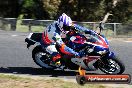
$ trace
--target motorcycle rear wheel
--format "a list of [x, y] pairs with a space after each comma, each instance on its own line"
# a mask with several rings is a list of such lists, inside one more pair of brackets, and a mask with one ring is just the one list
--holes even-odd
[[56, 68], [57, 67], [51, 66], [49, 64], [51, 60], [52, 59], [48, 58], [48, 55], [45, 51], [44, 53], [44, 49], [43, 51], [41, 47], [37, 47], [33, 49], [32, 53], [32, 57], [35, 63], [39, 66], [45, 69], [49, 69], [52, 70]]
[[116, 58], [111, 59], [107, 59], [103, 61], [101, 61], [98, 65], [100, 70], [105, 73], [108, 74], [121, 74], [125, 71], [125, 67], [123, 63], [122, 63], [120, 59], [119, 61], [119, 59], [115, 57]]

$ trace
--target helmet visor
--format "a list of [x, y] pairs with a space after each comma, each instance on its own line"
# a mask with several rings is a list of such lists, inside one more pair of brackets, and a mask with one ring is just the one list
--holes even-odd
[[70, 31], [71, 27], [72, 26], [63, 25], [63, 30], [68, 31]]

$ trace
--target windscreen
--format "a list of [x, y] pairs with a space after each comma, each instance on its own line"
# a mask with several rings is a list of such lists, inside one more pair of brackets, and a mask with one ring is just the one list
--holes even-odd
[[102, 41], [101, 41], [99, 36], [97, 34], [93, 33], [94, 34], [85, 34], [85, 35], [87, 38], [88, 39], [87, 42], [91, 42], [94, 43], [98, 42], [102, 43]]

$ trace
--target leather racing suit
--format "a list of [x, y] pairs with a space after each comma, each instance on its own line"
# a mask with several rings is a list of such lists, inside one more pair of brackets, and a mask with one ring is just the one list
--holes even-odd
[[[74, 51], [74, 50], [67, 46], [65, 44], [62, 40], [62, 36], [63, 34], [59, 28], [56, 21], [55, 22], [49, 25], [44, 31], [42, 35], [41, 45], [45, 48], [47, 52], [49, 52], [52, 56], [53, 57], [52, 60], [55, 61], [59, 59], [60, 57], [61, 59], [61, 56], [57, 50], [55, 46], [57, 43], [60, 47], [60, 51], [65, 54], [72, 55], [80, 57], [81, 55], [82, 54]], [[78, 31], [83, 32], [88, 32], [92, 33], [92, 31], [88, 29], [83, 27], [76, 24], [74, 24], [74, 28]]]

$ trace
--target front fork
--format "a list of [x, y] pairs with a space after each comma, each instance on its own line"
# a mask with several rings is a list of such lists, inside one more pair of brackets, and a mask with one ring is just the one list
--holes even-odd
[[109, 64], [108, 59], [114, 59], [115, 55], [113, 52], [108, 52], [108, 54], [107, 52], [105, 56], [104, 56], [93, 65], [97, 68], [100, 66], [98, 65], [103, 66], [108, 66], [108, 62]]

